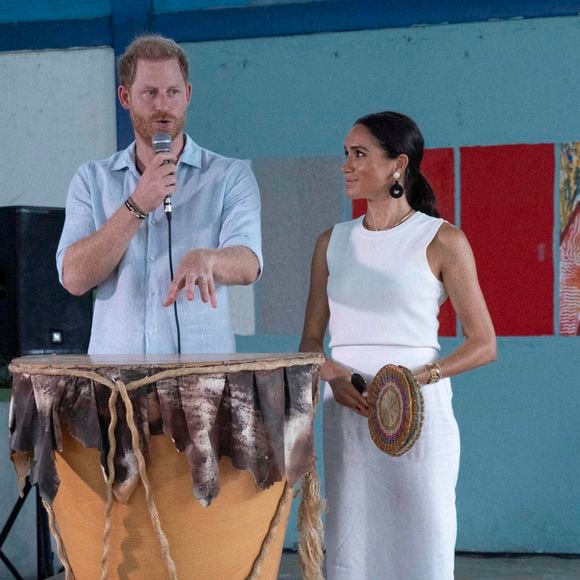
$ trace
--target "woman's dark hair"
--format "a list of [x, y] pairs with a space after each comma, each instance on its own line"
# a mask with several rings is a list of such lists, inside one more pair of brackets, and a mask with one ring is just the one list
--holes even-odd
[[419, 129], [413, 120], [407, 116], [397, 112], [385, 111], [364, 116], [356, 121], [354, 125], [362, 125], [367, 128], [379, 143], [391, 160], [402, 154], [408, 155], [409, 162], [405, 174], [405, 195], [412, 208], [434, 217], [439, 217], [436, 205], [435, 194], [429, 183], [420, 170], [420, 165], [423, 157], [424, 147], [424, 139]]

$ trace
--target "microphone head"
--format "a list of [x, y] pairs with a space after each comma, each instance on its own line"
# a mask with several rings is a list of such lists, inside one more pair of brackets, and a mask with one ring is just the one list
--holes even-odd
[[166, 133], [162, 132], [158, 132], [153, 135], [152, 140], [152, 145], [154, 150], [156, 154], [163, 152], [170, 152], [171, 148], [171, 144], [172, 140], [170, 135]]

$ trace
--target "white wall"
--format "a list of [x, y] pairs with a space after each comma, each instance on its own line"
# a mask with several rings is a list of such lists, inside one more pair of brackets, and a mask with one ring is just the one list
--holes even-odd
[[48, 51], [0, 53], [0, 75], [2, 90], [0, 101], [1, 152], [0, 157], [0, 206], [13, 205], [64, 206], [68, 184], [77, 167], [84, 161], [106, 157], [116, 150], [114, 51], [110, 48], [55, 50]]

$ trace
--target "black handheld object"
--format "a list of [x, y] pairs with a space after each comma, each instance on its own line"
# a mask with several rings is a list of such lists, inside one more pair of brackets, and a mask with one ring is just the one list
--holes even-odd
[[360, 394], [361, 394], [365, 391], [366, 387], [366, 382], [362, 376], [358, 373], [353, 372], [351, 376], [351, 383]]
[[[166, 133], [162, 132], [158, 132], [153, 135], [152, 140], [152, 145], [154, 150], [156, 154], [164, 152], [171, 152], [171, 144], [172, 140], [170, 135]], [[172, 210], [171, 201], [171, 196], [167, 195], [164, 200], [164, 212], [167, 214], [171, 214]]]

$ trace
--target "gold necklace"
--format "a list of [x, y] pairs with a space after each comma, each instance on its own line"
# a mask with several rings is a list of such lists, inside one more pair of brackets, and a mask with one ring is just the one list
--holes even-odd
[[367, 219], [367, 214], [363, 219], [363, 225], [367, 230], [374, 231], [384, 231], [392, 229], [400, 225], [410, 218], [415, 211], [412, 207], [398, 222], [393, 225], [380, 228], [374, 228], [369, 225]]

